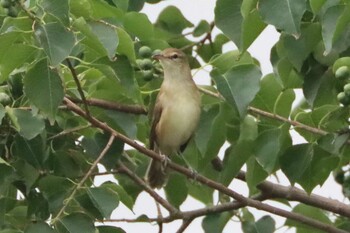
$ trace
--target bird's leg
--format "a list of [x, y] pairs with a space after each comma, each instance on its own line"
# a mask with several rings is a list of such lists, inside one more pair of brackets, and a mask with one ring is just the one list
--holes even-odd
[[162, 169], [162, 171], [165, 175], [165, 172], [167, 165], [170, 160], [171, 159], [167, 156], [161, 153], [159, 153], [160, 157], [161, 157], [161, 161], [160, 161], [162, 165], [161, 167]]

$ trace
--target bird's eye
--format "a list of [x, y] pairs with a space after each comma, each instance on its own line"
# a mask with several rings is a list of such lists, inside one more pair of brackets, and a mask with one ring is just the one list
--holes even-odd
[[174, 54], [170, 57], [173, 59], [177, 59], [179, 57], [178, 54]]

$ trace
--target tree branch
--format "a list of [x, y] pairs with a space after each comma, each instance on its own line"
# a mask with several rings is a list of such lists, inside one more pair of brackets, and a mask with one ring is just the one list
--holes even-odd
[[[77, 191], [82, 187], [85, 182], [91, 175], [93, 171], [96, 167], [97, 165], [104, 156], [107, 153], [111, 146], [115, 138], [116, 137], [112, 134], [109, 139], [105, 147], [102, 151], [98, 157], [91, 166], [87, 173], [85, 175], [81, 180], [75, 187], [68, 198], [66, 199], [64, 204], [60, 210], [59, 211], [55, 218], [52, 219], [52, 224], [54, 224], [60, 217], [64, 212], [70, 201], [72, 201]], [[90, 117], [87, 115], [86, 113], [86, 117]]]
[[[346, 231], [338, 229], [333, 226], [329, 225], [305, 216], [278, 208], [269, 205], [253, 199], [245, 197], [242, 195], [228, 188], [222, 184], [218, 183], [199, 174], [194, 174], [191, 170], [169, 161], [167, 166], [172, 169], [207, 186], [217, 190], [233, 198], [238, 201], [242, 204], [261, 210], [274, 214], [288, 218], [310, 226], [323, 231], [333, 233], [346, 233]], [[116, 131], [112, 128], [106, 124], [101, 122], [92, 116], [90, 117], [80, 108], [68, 99], [66, 97], [64, 101], [68, 108], [69, 109], [87, 120], [93, 125], [105, 131], [110, 133], [120, 140], [134, 148], [140, 152], [150, 157], [159, 161], [162, 161], [162, 157], [158, 154], [150, 150], [139, 144], [135, 141]]]
[[148, 194], [154, 198], [156, 202], [161, 204], [164, 208], [168, 210], [171, 215], [175, 215], [180, 211], [174, 207], [167, 201], [156, 193], [153, 189], [148, 186], [145, 181], [144, 181], [125, 166], [122, 162], [118, 162], [117, 172], [118, 170], [118, 172], [126, 175], [131, 179], [137, 184], [145, 190]]
[[[350, 206], [338, 201], [313, 194], [308, 194], [304, 191], [295, 187], [289, 187], [277, 184], [268, 181], [264, 181], [258, 185], [257, 188], [261, 190], [263, 194], [268, 196], [272, 198], [282, 198], [291, 201], [296, 201], [325, 210], [338, 214], [342, 216], [350, 218]], [[246, 175], [244, 171], [240, 171], [236, 178], [241, 179], [239, 180], [245, 181], [245, 177]]]
[[[147, 114], [147, 110], [144, 106], [138, 105], [130, 105], [117, 103], [100, 99], [90, 98], [91, 99], [86, 99], [85, 102], [87, 105], [94, 106], [110, 110], [113, 110], [128, 113], [137, 114], [141, 114], [145, 115]], [[68, 99], [75, 103], [83, 103], [83, 101], [82, 100], [66, 96]]]
[[86, 99], [82, 88], [78, 77], [74, 67], [73, 66], [68, 57], [66, 60], [66, 62], [68, 67], [72, 75], [77, 87], [77, 89], [81, 98], [83, 104], [87, 115], [90, 115], [87, 103], [86, 104]]

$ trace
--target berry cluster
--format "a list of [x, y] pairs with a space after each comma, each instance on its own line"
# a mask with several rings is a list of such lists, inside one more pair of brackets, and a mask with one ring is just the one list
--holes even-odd
[[16, 4], [17, 0], [1, 0], [0, 3], [0, 4], [4, 9], [7, 15], [11, 17], [17, 17], [18, 13], [18, 8], [17, 10]]
[[156, 50], [152, 51], [152, 49], [150, 47], [146, 46], [141, 46], [138, 51], [138, 56], [141, 58], [136, 60], [136, 63], [138, 67], [142, 73], [142, 76], [145, 81], [149, 81], [152, 80], [154, 76], [155, 70], [156, 70], [160, 67], [154, 67], [157, 65], [153, 64], [153, 63], [151, 59], [152, 55], [153, 55], [157, 54], [161, 52], [160, 50]]
[[345, 106], [346, 106], [350, 105], [350, 83], [348, 83], [350, 79], [350, 57], [341, 57], [343, 58], [339, 58], [334, 64], [333, 67], [333, 71], [335, 76], [340, 83], [343, 90], [339, 94], [338, 92], [337, 98], [340, 103]]

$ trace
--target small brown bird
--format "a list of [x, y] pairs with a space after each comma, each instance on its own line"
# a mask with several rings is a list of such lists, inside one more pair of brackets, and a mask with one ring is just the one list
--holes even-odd
[[[168, 48], [153, 57], [161, 62], [164, 72], [164, 80], [161, 86], [160, 91], [157, 97], [153, 113], [153, 119], [150, 136], [150, 148], [164, 156], [169, 156], [184, 149], [184, 148], [196, 129], [200, 115], [200, 93], [192, 78], [191, 71], [186, 55], [181, 50], [173, 48]], [[148, 170], [147, 178], [149, 185], [153, 188], [161, 188], [166, 181], [167, 177], [166, 167], [159, 161], [152, 160]]]

